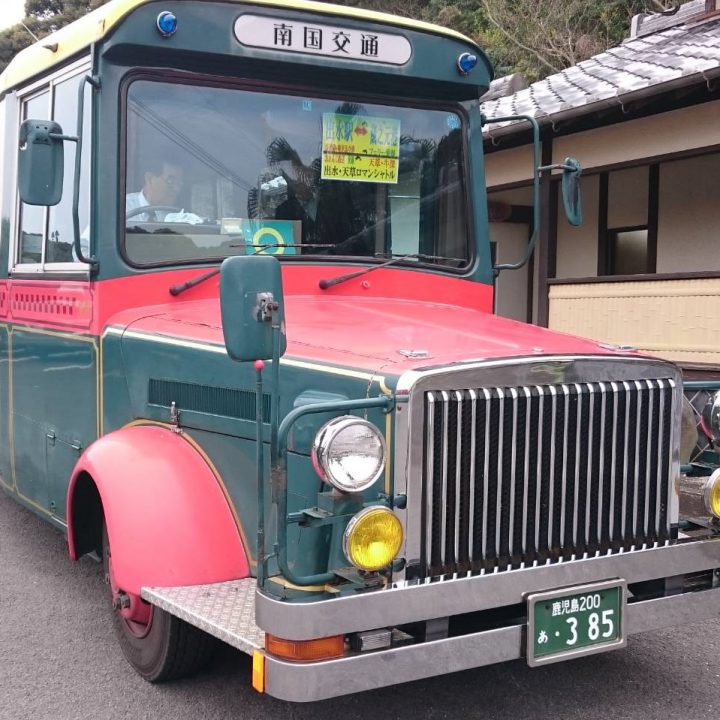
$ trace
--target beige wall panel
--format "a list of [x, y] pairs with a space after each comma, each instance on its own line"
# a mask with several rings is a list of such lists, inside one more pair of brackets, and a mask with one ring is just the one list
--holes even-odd
[[647, 225], [648, 218], [649, 166], [641, 166], [609, 173], [608, 194], [608, 229]]
[[563, 285], [551, 286], [549, 326], [554, 329], [606, 342], [631, 345], [642, 351], [681, 363], [711, 363], [720, 366], [720, 324], [717, 311], [720, 301], [720, 279], [705, 279]]
[[581, 227], [573, 227], [566, 221], [562, 203], [562, 196], [559, 197], [557, 243], [556, 278], [589, 277], [595, 276], [597, 272], [598, 205], [599, 195], [599, 175], [581, 178], [582, 198], [584, 219]]
[[720, 123], [716, 120], [720, 115], [720, 100], [699, 105], [557, 138], [554, 142], [553, 162], [560, 162], [569, 155], [577, 158], [585, 170], [598, 167], [655, 157], [662, 155], [720, 144]]
[[[526, 266], [518, 270], [508, 270], [501, 272], [496, 282], [495, 311], [498, 315], [525, 322], [527, 317], [528, 272]], [[490, 240], [497, 243], [497, 263], [513, 263], [521, 259], [526, 251], [528, 239], [528, 227], [520, 224], [500, 223], [490, 223]]]
[[[718, 189], [720, 185], [720, 154], [715, 154], [662, 164], [660, 171], [660, 187], [658, 233], [657, 273], [686, 272], [713, 270], [720, 270], [720, 204], [718, 200]], [[720, 312], [720, 298], [716, 306]]]
[[533, 175], [533, 159], [531, 146], [523, 146], [517, 148], [491, 153], [485, 156], [486, 176], [486, 184], [488, 188], [524, 181], [532, 181]]

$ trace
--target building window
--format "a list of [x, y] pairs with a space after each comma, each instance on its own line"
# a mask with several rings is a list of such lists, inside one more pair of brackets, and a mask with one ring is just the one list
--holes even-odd
[[599, 212], [598, 275], [626, 275], [651, 274], [656, 272], [659, 181], [658, 164], [629, 168], [602, 174], [599, 185]]
[[608, 275], [628, 275], [649, 273], [654, 271], [650, 264], [648, 241], [648, 227], [635, 227], [610, 230], [608, 246]]

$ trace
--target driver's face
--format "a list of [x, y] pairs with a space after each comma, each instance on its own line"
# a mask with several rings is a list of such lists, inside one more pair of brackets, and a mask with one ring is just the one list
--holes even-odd
[[145, 182], [143, 190], [145, 197], [150, 205], [169, 206], [176, 206], [178, 196], [183, 185], [183, 172], [181, 167], [167, 163], [163, 163], [163, 173], [157, 175], [150, 172], [145, 174]]

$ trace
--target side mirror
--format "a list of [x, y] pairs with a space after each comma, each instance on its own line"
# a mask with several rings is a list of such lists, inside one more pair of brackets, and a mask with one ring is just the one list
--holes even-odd
[[220, 270], [220, 292], [222, 323], [226, 349], [231, 358], [236, 361], [268, 360], [274, 357], [274, 334], [278, 336], [278, 357], [285, 353], [286, 347], [283, 294], [280, 264], [276, 258], [268, 255], [234, 256], [223, 261]]
[[63, 189], [64, 159], [64, 140], [68, 138], [63, 135], [61, 126], [56, 122], [28, 119], [20, 125], [18, 159], [18, 183], [20, 199], [28, 205], [51, 206], [57, 205], [61, 200]]
[[580, 163], [574, 158], [568, 157], [562, 162], [562, 192], [563, 204], [566, 217], [569, 223], [574, 226], [578, 226], [582, 225], [583, 219], [580, 186], [580, 177], [582, 170]]

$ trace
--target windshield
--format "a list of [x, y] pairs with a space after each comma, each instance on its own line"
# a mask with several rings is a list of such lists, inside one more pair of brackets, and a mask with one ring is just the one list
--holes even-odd
[[137, 265], [215, 260], [231, 255], [267, 252], [292, 260], [311, 255], [388, 258], [398, 255], [413, 255], [412, 261], [459, 269], [469, 264], [469, 252], [460, 114], [451, 111], [354, 102], [225, 88], [137, 81], [131, 85], [128, 94], [125, 256]]

